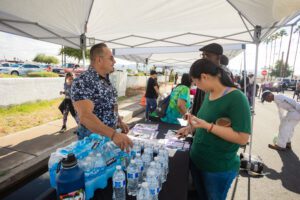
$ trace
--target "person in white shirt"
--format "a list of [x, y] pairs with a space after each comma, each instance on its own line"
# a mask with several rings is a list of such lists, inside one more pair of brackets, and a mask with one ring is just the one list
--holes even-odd
[[[265, 91], [262, 95], [262, 102], [266, 101], [270, 102], [274, 101], [276, 104], [278, 108], [280, 120], [282, 122], [280, 122], [278, 138], [277, 142], [274, 144], [269, 144], [269, 148], [277, 150], [282, 150], [291, 149], [291, 141], [294, 131], [295, 126], [299, 123], [300, 119], [300, 103], [298, 103], [293, 99], [288, 97], [281, 94], [277, 95], [272, 94], [270, 91]], [[284, 114], [284, 110], [288, 112], [285, 116]]]

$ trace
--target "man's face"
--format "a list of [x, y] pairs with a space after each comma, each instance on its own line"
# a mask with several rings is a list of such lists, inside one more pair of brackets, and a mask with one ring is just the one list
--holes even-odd
[[201, 55], [203, 59], [206, 59], [212, 62], [217, 65], [221, 64], [219, 63], [220, 61], [220, 56], [216, 54], [204, 51], [203, 51]]
[[112, 54], [112, 53], [109, 48], [104, 48], [103, 51], [103, 55], [101, 56], [99, 56], [99, 66], [100, 68], [106, 70], [104, 71], [108, 73], [106, 74], [112, 73], [114, 70], [115, 59], [114, 58]]
[[267, 103], [268, 102], [272, 102], [273, 100], [274, 95], [273, 94], [269, 94], [266, 98]]

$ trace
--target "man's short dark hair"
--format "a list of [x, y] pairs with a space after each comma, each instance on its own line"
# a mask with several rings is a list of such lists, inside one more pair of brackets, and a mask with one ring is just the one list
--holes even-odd
[[266, 99], [268, 95], [272, 94], [272, 92], [268, 90], [267, 90], [263, 92], [261, 98], [261, 102], [263, 103]]
[[220, 44], [214, 43], [210, 43], [212, 44], [209, 44], [199, 49], [199, 51], [200, 51], [204, 52], [203, 51], [211, 53], [218, 55], [222, 55], [223, 53], [223, 48]]
[[154, 70], [151, 70], [150, 73], [150, 75], [154, 75], [158, 73]]
[[227, 56], [223, 55], [222, 55], [220, 59], [220, 64], [223, 65], [227, 66], [229, 64], [229, 60]]
[[102, 56], [104, 51], [103, 50], [103, 49], [108, 47], [107, 46], [105, 43], [101, 43], [93, 45], [91, 49], [90, 50], [90, 59], [92, 62], [95, 58], [95, 56], [100, 56], [98, 55]]

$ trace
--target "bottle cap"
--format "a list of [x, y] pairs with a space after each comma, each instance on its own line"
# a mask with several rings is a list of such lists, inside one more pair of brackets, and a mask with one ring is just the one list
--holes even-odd
[[142, 187], [148, 187], [148, 183], [147, 182], [143, 182], [142, 185]]
[[62, 164], [63, 168], [70, 168], [75, 166], [76, 164], [77, 166], [77, 160], [74, 154], [73, 153], [69, 153], [67, 157], [68, 158], [63, 158], [62, 160]]
[[121, 168], [120, 164], [119, 166], [118, 164], [116, 167], [117, 170], [120, 170]]

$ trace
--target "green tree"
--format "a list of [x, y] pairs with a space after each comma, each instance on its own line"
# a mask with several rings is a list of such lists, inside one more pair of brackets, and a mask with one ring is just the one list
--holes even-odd
[[275, 65], [275, 66], [272, 70], [270, 75], [272, 76], [270, 77], [287, 77], [291, 75], [292, 73], [292, 69], [291, 71], [290, 66], [285, 66], [283, 60], [278, 60]]
[[52, 56], [47, 56], [44, 54], [37, 54], [33, 60], [35, 62], [45, 63], [48, 64], [52, 63], [53, 64], [58, 64], [59, 62], [59, 61], [56, 57]]
[[[59, 55], [65, 54], [67, 56], [72, 58], [77, 59], [78, 63], [83, 59], [82, 54], [82, 50], [80, 49], [76, 49], [68, 47], [63, 47], [65, 48], [61, 48]], [[88, 58], [90, 57], [89, 50], [86, 50], [85, 53], [85, 57]]]

